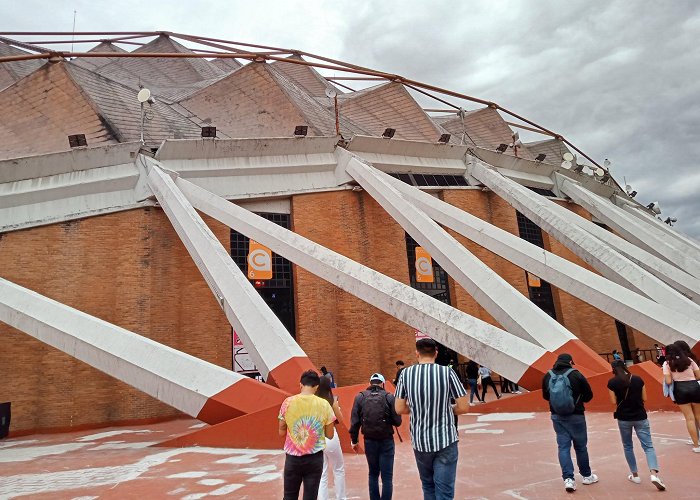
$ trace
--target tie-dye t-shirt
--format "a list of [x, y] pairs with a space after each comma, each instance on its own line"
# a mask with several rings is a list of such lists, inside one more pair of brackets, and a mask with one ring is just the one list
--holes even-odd
[[313, 395], [298, 394], [287, 398], [282, 404], [278, 419], [286, 421], [287, 431], [284, 450], [287, 454], [298, 456], [312, 454], [325, 449], [325, 441], [324, 426], [335, 421], [334, 413], [331, 406], [326, 400]]

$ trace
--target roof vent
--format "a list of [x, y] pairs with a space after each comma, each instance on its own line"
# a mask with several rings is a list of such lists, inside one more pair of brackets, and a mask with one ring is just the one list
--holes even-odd
[[392, 128], [386, 128], [382, 135], [383, 138], [391, 139], [395, 135], [396, 129]]
[[215, 126], [205, 126], [201, 128], [201, 137], [204, 138], [216, 138], [217, 130]]
[[87, 146], [87, 142], [85, 134], [75, 134], [68, 136], [69, 144], [71, 148], [85, 147]]
[[308, 126], [302, 125], [296, 125], [294, 131], [294, 136], [299, 137], [304, 137], [307, 135], [308, 131]]
[[438, 139], [438, 143], [445, 144], [446, 144], [450, 141], [451, 135], [452, 134], [447, 133], [443, 133]]

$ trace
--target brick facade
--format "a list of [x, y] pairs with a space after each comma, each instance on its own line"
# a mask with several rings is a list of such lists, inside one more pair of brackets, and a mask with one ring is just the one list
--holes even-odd
[[[0, 267], [4, 278], [95, 316], [221, 366], [231, 368], [231, 327], [162, 210], [149, 207], [0, 235]], [[0, 401], [12, 401], [13, 431], [72, 427], [120, 421], [172, 417], [179, 412], [138, 391], [4, 324], [0, 324], [4, 343], [0, 358], [4, 378], [0, 390]], [[372, 372], [380, 371], [392, 379], [397, 358], [411, 363], [414, 358], [414, 329], [304, 270], [294, 266], [296, 330], [298, 342], [317, 366], [326, 365], [343, 385], [366, 382]], [[297, 233], [402, 282], [410, 283], [404, 231], [364, 190], [295, 195], [291, 201], [292, 228]], [[553, 287], [558, 318], [568, 329], [600, 353], [620, 348], [613, 318]], [[518, 227], [514, 209], [493, 193], [474, 189], [455, 189], [438, 193], [443, 200], [517, 235]], [[527, 294], [524, 270], [452, 232], [458, 240], [523, 294]], [[497, 324], [460, 285], [449, 279], [452, 305], [485, 321]], [[545, 233], [545, 248], [583, 266], [583, 262]], [[204, 218], [228, 251], [230, 229], [208, 218]], [[637, 332], [630, 332], [630, 347], [649, 347], [654, 343]], [[581, 209], [569, 203], [567, 207], [586, 215]]]

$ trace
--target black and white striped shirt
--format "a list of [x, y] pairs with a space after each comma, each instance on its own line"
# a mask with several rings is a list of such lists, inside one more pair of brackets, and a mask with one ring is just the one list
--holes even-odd
[[402, 372], [396, 388], [396, 398], [406, 400], [410, 408], [410, 432], [414, 449], [423, 452], [436, 452], [459, 440], [450, 400], [466, 396], [466, 391], [456, 374], [451, 368], [431, 363], [426, 363], [406, 367]]

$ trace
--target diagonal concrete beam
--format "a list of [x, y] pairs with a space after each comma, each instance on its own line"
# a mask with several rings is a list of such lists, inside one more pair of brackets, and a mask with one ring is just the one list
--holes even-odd
[[148, 167], [148, 182], [166, 214], [224, 311], [229, 321], [243, 342], [256, 365], [267, 382], [293, 393], [298, 391], [299, 374], [308, 369], [315, 369], [306, 355], [241, 271], [221, 244], [177, 187], [170, 175], [160, 168], [158, 162], [149, 158], [142, 157]]
[[538, 388], [541, 383], [541, 377], [550, 367], [555, 357], [540, 346], [524, 340], [439, 301], [415, 289], [281, 227], [179, 177], [175, 182], [195, 208], [241, 233], [263, 244], [290, 261], [403, 322], [419, 330], [452, 349], [490, 367], [509, 379], [519, 381], [527, 388]]
[[692, 346], [700, 341], [700, 322], [676, 314], [670, 309], [559, 256], [547, 251], [412, 186], [406, 184], [384, 173], [380, 173], [381, 177], [405, 197], [437, 222], [451, 229], [518, 266], [544, 279], [552, 284], [664, 344], [683, 339]]
[[700, 262], [695, 257], [698, 251], [674, 238], [670, 238], [653, 227], [628, 214], [608, 200], [587, 190], [580, 185], [567, 178], [557, 175], [560, 185], [560, 189], [573, 200], [611, 228], [625, 239], [653, 254], [657, 255], [692, 275], [696, 277], [700, 276]]
[[5, 323], [113, 377], [126, 383], [187, 414], [210, 424], [214, 424], [281, 403], [288, 394], [279, 390], [179, 351], [50, 299], [35, 292], [0, 278], [0, 321]]
[[553, 202], [549, 207], [570, 224], [577, 225], [596, 238], [602, 241], [613, 249], [680, 292], [696, 303], [700, 303], [700, 280], [660, 258], [647, 252], [617, 235], [601, 227], [589, 220]]
[[624, 211], [641, 220], [645, 223], [659, 229], [663, 233], [681, 241], [695, 249], [696, 252], [700, 252], [700, 242], [692, 237], [674, 229], [669, 225], [664, 223], [660, 220], [652, 216], [641, 209], [628, 203], [624, 203], [620, 205]]
[[496, 171], [475, 159], [471, 165], [471, 175], [481, 182], [534, 222], [607, 278], [631, 289], [639, 292], [684, 316], [700, 320], [697, 305], [656, 277], [638, 266], [602, 241], [561, 216], [557, 206], [553, 202], [506, 178]]
[[[341, 160], [345, 162], [345, 169], [416, 241], [420, 243], [447, 272], [457, 282], [508, 331], [526, 340], [532, 339], [549, 351], [555, 352], [567, 343], [580, 343], [576, 337], [559, 323], [544, 312], [466, 249], [426, 214], [404, 199], [398, 191], [382, 179], [378, 171], [355, 155], [340, 152]], [[596, 369], [607, 369], [599, 355], [581, 343], [579, 357], [577, 363]]]

